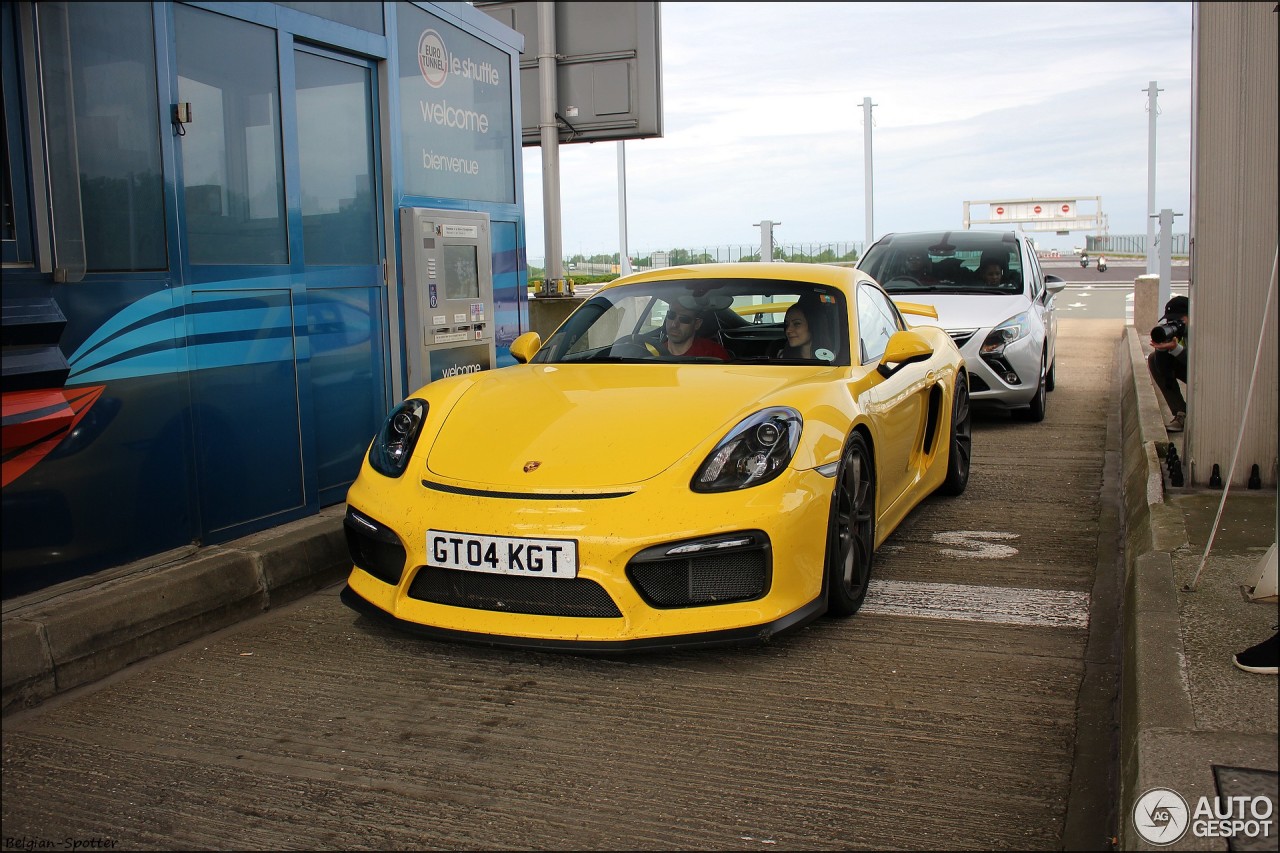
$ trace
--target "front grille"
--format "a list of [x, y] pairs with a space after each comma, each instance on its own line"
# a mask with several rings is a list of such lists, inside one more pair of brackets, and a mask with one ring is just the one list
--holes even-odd
[[567, 579], [534, 578], [427, 567], [422, 567], [411, 584], [408, 593], [410, 598], [433, 603], [484, 610], [550, 616], [615, 618], [623, 615], [605, 590], [595, 581], [581, 578]]
[[351, 560], [355, 565], [383, 582], [393, 586], [398, 585], [406, 560], [406, 551], [399, 538], [391, 528], [363, 514], [349, 508], [343, 524], [345, 536]]
[[970, 389], [971, 393], [986, 391], [990, 390], [990, 387], [983, 378], [975, 373], [969, 373], [970, 385]]
[[963, 348], [973, 336], [978, 329], [955, 329], [946, 331], [952, 339], [958, 349]]
[[757, 599], [768, 590], [770, 566], [767, 538], [758, 533], [752, 545], [738, 548], [672, 556], [665, 555], [666, 548], [650, 549], [628, 563], [627, 574], [636, 590], [647, 603], [656, 608], [670, 608], [714, 605]]

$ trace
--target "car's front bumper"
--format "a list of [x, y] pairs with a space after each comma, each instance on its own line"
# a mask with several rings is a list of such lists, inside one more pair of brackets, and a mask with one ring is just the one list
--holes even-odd
[[1039, 384], [1042, 343], [1036, 335], [1028, 335], [1004, 347], [1003, 355], [997, 356], [981, 354], [981, 348], [992, 328], [977, 329], [947, 330], [960, 349], [970, 376], [970, 397], [973, 402], [1004, 408], [1021, 408], [1029, 404], [1036, 393]]
[[[768, 484], [735, 492], [701, 495], [686, 491], [673, 503], [669, 487], [642, 483], [622, 495], [542, 496], [490, 492], [411, 480], [393, 481], [365, 472], [348, 495], [348, 539], [355, 564], [342, 597], [353, 608], [429, 636], [499, 645], [595, 651], [653, 649], [757, 642], [811, 620], [825, 611], [824, 563], [833, 480], [812, 471], [789, 471]], [[554, 580], [430, 567], [425, 532], [430, 528], [490, 536], [575, 540], [579, 567], [574, 579]], [[672, 546], [721, 543], [726, 537], [750, 543], [668, 556]]]

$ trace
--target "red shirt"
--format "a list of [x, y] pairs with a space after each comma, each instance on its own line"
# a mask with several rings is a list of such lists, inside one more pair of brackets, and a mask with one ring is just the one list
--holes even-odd
[[[680, 355], [692, 357], [705, 356], [713, 357], [721, 360], [728, 361], [732, 359], [731, 354], [720, 345], [711, 339], [703, 337], [695, 337], [688, 350]], [[665, 354], [673, 355], [665, 342], [663, 346]]]

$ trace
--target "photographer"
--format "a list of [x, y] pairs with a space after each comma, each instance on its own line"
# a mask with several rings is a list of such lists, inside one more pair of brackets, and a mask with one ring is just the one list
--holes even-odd
[[1169, 300], [1159, 323], [1151, 331], [1151, 346], [1153, 351], [1146, 360], [1154, 383], [1163, 395], [1173, 416], [1166, 428], [1168, 432], [1182, 432], [1185, 426], [1186, 403], [1178, 383], [1187, 381], [1188, 370], [1187, 343], [1189, 316], [1189, 301], [1187, 297], [1177, 296]]

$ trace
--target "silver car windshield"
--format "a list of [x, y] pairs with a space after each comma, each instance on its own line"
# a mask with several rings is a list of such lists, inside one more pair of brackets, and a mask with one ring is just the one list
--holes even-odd
[[878, 242], [870, 248], [858, 266], [878, 281], [889, 293], [966, 293], [1007, 295], [1024, 291], [1024, 265], [1018, 241], [1009, 234], [990, 232], [942, 232], [933, 234], [893, 235]]

